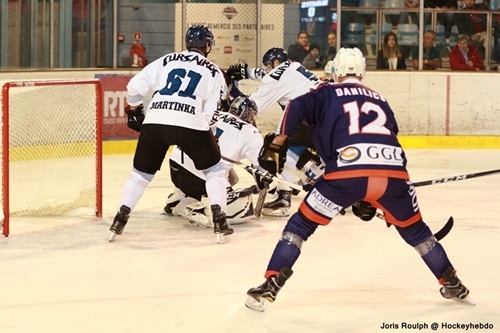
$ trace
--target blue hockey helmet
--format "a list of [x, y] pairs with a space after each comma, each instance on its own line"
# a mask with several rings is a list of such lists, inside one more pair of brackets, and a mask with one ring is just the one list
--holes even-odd
[[200, 49], [204, 48], [207, 42], [208, 42], [211, 47], [215, 44], [214, 36], [210, 28], [206, 25], [194, 25], [187, 29], [185, 38], [186, 44], [186, 48], [196, 48]]
[[289, 59], [288, 54], [288, 53], [285, 49], [281, 48], [270, 48], [263, 56], [262, 63], [263, 61], [264, 66], [269, 66], [274, 67], [273, 62], [274, 64], [274, 60], [278, 60], [280, 62], [278, 63], [283, 63]]
[[229, 110], [230, 113], [238, 117], [242, 120], [252, 125], [256, 126], [255, 120], [257, 113], [257, 107], [254, 101], [248, 97], [242, 96], [238, 96], [240, 97], [235, 98], [231, 104]]

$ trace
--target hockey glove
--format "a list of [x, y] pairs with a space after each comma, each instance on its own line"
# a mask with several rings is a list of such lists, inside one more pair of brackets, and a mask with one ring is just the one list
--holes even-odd
[[272, 143], [275, 137], [275, 133], [268, 133], [264, 138], [264, 143], [259, 153], [258, 161], [260, 166], [272, 174], [275, 175], [282, 172], [286, 158], [286, 153], [288, 149], [288, 146], [286, 142], [280, 146]]
[[358, 217], [362, 220], [365, 221], [369, 221], [373, 219], [373, 218], [376, 214], [376, 208], [372, 206], [369, 202], [364, 201], [360, 201], [352, 205], [352, 211], [354, 215]]
[[228, 68], [227, 73], [233, 80], [237, 81], [241, 80], [246, 79], [248, 78], [247, 73], [248, 64], [243, 64], [237, 63], [239, 64], [233, 64]]
[[270, 185], [273, 181], [273, 180], [268, 173], [268, 175], [260, 175], [253, 173], [259, 191], [266, 189], [266, 190], [269, 189]]
[[128, 105], [125, 109], [125, 113], [127, 114], [128, 120], [127, 122], [127, 126], [135, 131], [140, 132], [141, 130], [142, 124], [145, 118], [143, 105], [142, 104], [133, 109], [132, 111], [131, 106]]

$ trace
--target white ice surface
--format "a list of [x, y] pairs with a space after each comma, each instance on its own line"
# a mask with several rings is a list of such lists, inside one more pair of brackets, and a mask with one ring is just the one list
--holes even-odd
[[[500, 174], [452, 183], [418, 188], [419, 204], [425, 220], [435, 233], [451, 215], [455, 218], [455, 227], [442, 242], [462, 281], [470, 290], [476, 307], [465, 306], [442, 298], [438, 293], [439, 285], [416, 252], [402, 241], [393, 228], [388, 229], [380, 219], [365, 223], [351, 215], [336, 218], [326, 227], [320, 227], [303, 246], [302, 254], [294, 267], [295, 273], [265, 313], [259, 313], [245, 308], [246, 290], [261, 283], [269, 259], [286, 221], [279, 218], [257, 220], [234, 226], [235, 232], [230, 243], [217, 246], [212, 230], [192, 227], [181, 219], [159, 215], [171, 187], [167, 162], [151, 184], [131, 217], [124, 234], [113, 243], [108, 243], [108, 227], [119, 203], [122, 188], [130, 170], [133, 156], [106, 156], [104, 160], [104, 219], [70, 217], [52, 218], [14, 218], [11, 223], [11, 236], [0, 238], [0, 333], [24, 332], [120, 332], [212, 332], [216, 333], [263, 332], [380, 332], [382, 323], [426, 323], [430, 327], [431, 323], [489, 323], [495, 326], [491, 331], [500, 332], [500, 194]], [[413, 182], [430, 179], [500, 168], [500, 150], [408, 150], [409, 168]], [[238, 170], [243, 186], [252, 181], [244, 171]], [[302, 195], [293, 198], [293, 209], [298, 206]]]

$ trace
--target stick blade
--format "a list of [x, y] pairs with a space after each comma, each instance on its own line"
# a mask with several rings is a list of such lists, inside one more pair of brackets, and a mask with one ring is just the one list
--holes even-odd
[[264, 187], [259, 193], [255, 208], [254, 209], [254, 215], [258, 218], [262, 217], [262, 213], [266, 197], [268, 191], [268, 187]]
[[446, 223], [434, 236], [438, 241], [444, 238], [451, 230], [454, 224], [454, 220], [452, 216], [450, 216], [450, 217]]

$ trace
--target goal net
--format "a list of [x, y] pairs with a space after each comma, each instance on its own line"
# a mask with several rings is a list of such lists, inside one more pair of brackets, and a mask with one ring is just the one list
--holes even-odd
[[1, 198], [3, 235], [8, 236], [10, 218], [14, 216], [52, 216], [70, 214], [91, 214], [100, 217], [102, 209], [102, 89], [99, 80], [66, 80], [64, 81], [36, 81], [0, 82], [2, 89], [1, 99], [2, 121], [1, 131], [2, 141], [2, 189]]

